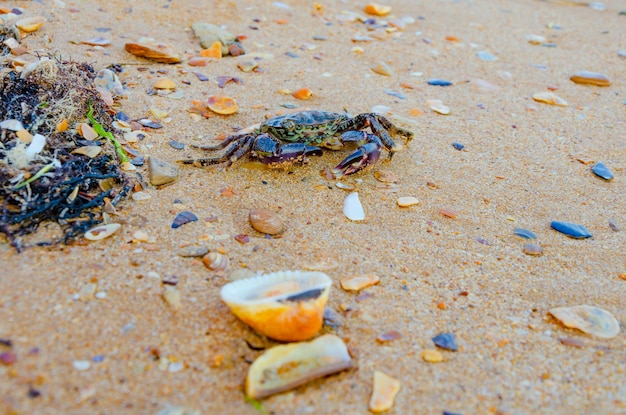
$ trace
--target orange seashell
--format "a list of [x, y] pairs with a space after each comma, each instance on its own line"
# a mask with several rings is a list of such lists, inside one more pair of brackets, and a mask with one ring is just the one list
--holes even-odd
[[211, 58], [221, 59], [222, 55], [222, 45], [219, 41], [215, 41], [209, 48], [201, 50], [199, 54], [200, 57], [204, 57]]
[[380, 16], [384, 16], [390, 13], [391, 11], [391, 6], [386, 6], [373, 3], [372, 3], [365, 5], [364, 11], [369, 14], [371, 15]]
[[297, 99], [304, 100], [308, 100], [312, 95], [312, 91], [308, 88], [302, 88], [292, 93], [292, 96]]
[[166, 78], [160, 78], [155, 82], [154, 87], [154, 88], [159, 89], [175, 89], [176, 85], [174, 81], [170, 79]]
[[319, 332], [322, 326], [324, 307], [328, 299], [332, 281], [326, 274], [319, 272], [283, 271], [234, 281], [223, 286], [220, 293], [222, 299], [239, 319], [257, 331], [273, 339], [281, 341], [300, 341], [309, 339]]
[[34, 16], [32, 17], [28, 17], [18, 20], [15, 24], [21, 32], [29, 33], [33, 32], [37, 30], [45, 23], [46, 19], [41, 16]]
[[238, 110], [238, 106], [236, 102], [233, 98], [224, 96], [210, 96], [207, 101], [207, 105], [209, 109], [216, 113], [224, 115], [228, 115], [236, 113]]
[[67, 130], [69, 124], [67, 119], [65, 117], [61, 122], [57, 124], [56, 128], [56, 132], [63, 132]]
[[454, 219], [458, 216], [458, 213], [455, 211], [451, 209], [445, 208], [439, 210], [439, 213], [444, 216], [449, 218]]

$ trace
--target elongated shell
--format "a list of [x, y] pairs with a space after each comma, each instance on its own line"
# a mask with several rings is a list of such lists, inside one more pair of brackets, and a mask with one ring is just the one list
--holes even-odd
[[238, 280], [227, 284], [221, 288], [221, 298], [231, 309], [237, 317], [257, 331], [271, 338], [281, 341], [299, 341], [308, 339], [314, 336], [322, 327], [324, 307], [328, 299], [332, 281], [326, 274], [318, 272], [282, 271], [269, 274]]
[[294, 388], [307, 382], [351, 367], [351, 359], [344, 342], [338, 336], [327, 334], [309, 342], [302, 342], [277, 346], [268, 350], [253, 362], [249, 370], [246, 381], [246, 394], [251, 397], [257, 399]]

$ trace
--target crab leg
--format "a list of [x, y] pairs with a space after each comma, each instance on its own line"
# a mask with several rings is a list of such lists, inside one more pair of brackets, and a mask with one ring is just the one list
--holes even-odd
[[[222, 156], [210, 158], [206, 158], [183, 160], [179, 160], [180, 163], [187, 164], [193, 164], [197, 166], [204, 166], [226, 162], [228, 166], [245, 154], [250, 150], [254, 141], [254, 135], [248, 135], [246, 136], [239, 136], [239, 141], [235, 141], [233, 145], [228, 148]], [[215, 148], [219, 150], [219, 147]]]
[[388, 159], [393, 158], [395, 144], [390, 134], [399, 135], [409, 141], [413, 138], [413, 133], [409, 131], [395, 126], [387, 119], [381, 115], [364, 113], [347, 120], [340, 124], [337, 128], [337, 132], [344, 132], [352, 130], [361, 130], [369, 126], [374, 134], [378, 136], [389, 153]]

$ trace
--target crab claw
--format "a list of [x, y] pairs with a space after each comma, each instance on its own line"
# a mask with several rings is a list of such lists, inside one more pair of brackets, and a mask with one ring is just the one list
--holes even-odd
[[320, 147], [310, 146], [300, 143], [290, 143], [281, 145], [278, 148], [273, 154], [260, 157], [261, 161], [266, 164], [286, 164], [298, 162], [303, 162], [306, 160], [306, 156], [315, 155], [322, 155], [322, 150]]
[[379, 159], [380, 155], [380, 146], [376, 143], [370, 142], [361, 146], [342, 161], [335, 168], [331, 169], [331, 173], [335, 179], [337, 179], [345, 175], [349, 175], [357, 172], [367, 167], [367, 166], [375, 164]]

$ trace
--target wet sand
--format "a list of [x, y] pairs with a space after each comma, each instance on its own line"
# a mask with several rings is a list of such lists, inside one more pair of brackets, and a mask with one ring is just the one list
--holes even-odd
[[[261, 401], [264, 409], [272, 414], [367, 414], [375, 369], [401, 380], [401, 390], [390, 413], [405, 414], [621, 414], [626, 413], [626, 336], [603, 340], [564, 327], [546, 313], [553, 307], [589, 304], [610, 311], [624, 327], [626, 282], [618, 276], [626, 272], [626, 204], [625, 60], [617, 52], [626, 49], [624, 3], [606, 0], [604, 11], [566, 1], [390, 1], [394, 17], [413, 16], [415, 22], [381, 40], [354, 43], [351, 37], [370, 34], [361, 22], [339, 22], [343, 9], [362, 14], [365, 2], [325, 2], [320, 13], [305, 1], [284, 1], [289, 9], [266, 2], [149, 1], [133, 3], [114, 0], [107, 2], [15, 2], [2, 7], [22, 6], [28, 15], [45, 15], [47, 24], [23, 41], [30, 51], [51, 52], [101, 68], [122, 63], [130, 98], [119, 101], [119, 108], [133, 118], [147, 117], [152, 106], [168, 110], [173, 121], [151, 132], [145, 155], [171, 162], [202, 151], [173, 149], [167, 142], [199, 143], [287, 111], [281, 104], [355, 114], [369, 112], [376, 104], [389, 106], [393, 122], [415, 132], [415, 139], [390, 161], [340, 180], [357, 188], [367, 218], [362, 222], [351, 222], [341, 214], [346, 193], [319, 172], [335, 165], [348, 153], [330, 151], [288, 171], [270, 170], [239, 161], [231, 169], [182, 167], [178, 181], [160, 188], [148, 187], [149, 200], [118, 205], [120, 232], [103, 241], [15, 251], [0, 243], [0, 339], [11, 340], [17, 363], [0, 366], [0, 412], [13, 414], [156, 413], [170, 405], [213, 414], [254, 414], [258, 411], [244, 399], [243, 383], [250, 362], [263, 352], [251, 349], [245, 341], [262, 342], [222, 304], [218, 292], [234, 271], [323, 270], [335, 281], [328, 306], [341, 317], [338, 328], [324, 327], [348, 343], [356, 367]], [[245, 35], [245, 51], [274, 55], [259, 62], [262, 72], [242, 73], [232, 56], [200, 68], [152, 63], [124, 52], [124, 43], [146, 35], [171, 44], [185, 58], [201, 50], [189, 27], [198, 20], [223, 25], [232, 33]], [[240, 108], [237, 114], [193, 121], [187, 110], [193, 100], [206, 99], [210, 94], [235, 97]], [[281, 238], [266, 238], [249, 227], [248, 211], [256, 206], [273, 210], [286, 222], [287, 230]], [[195, 243], [224, 252], [232, 263], [226, 274], [209, 271], [199, 259], [182, 258], [177, 251]], [[443, 363], [427, 363], [419, 356], [422, 350], [435, 348], [430, 338], [442, 332], [454, 332], [460, 350], [443, 352]], [[362, 272], [379, 275], [381, 283], [356, 294], [341, 290], [339, 279]], [[554, 219], [583, 224], [594, 237], [578, 241], [549, 229]], [[172, 79], [185, 94], [179, 101], [146, 94], [160, 76]], [[175, 312], [163, 299], [162, 277], [178, 276], [183, 308]], [[600, 71], [613, 79], [610, 87], [574, 84], [568, 77], [578, 70]], [[512, 234], [517, 226], [536, 232], [543, 256], [524, 255], [524, 240]], [[533, 101], [532, 94], [550, 89], [570, 104], [561, 108]], [[582, 161], [603, 161], [616, 175], [609, 183], [595, 176]], [[176, 229], [170, 226], [181, 204], [201, 219]], [[397, 187], [390, 189], [373, 177], [374, 170], [390, 170], [398, 176]], [[99, 35], [113, 39], [103, 51], [75, 42]], [[312, 99], [300, 102], [279, 90], [312, 89]], [[447, 117], [432, 111], [426, 102], [438, 98], [452, 110]], [[398, 196], [416, 196], [421, 204], [403, 210], [395, 205]], [[217, 87], [218, 75], [239, 76], [245, 83]], [[394, 329], [402, 338], [381, 345], [375, 337]], [[526, 35], [541, 35], [556, 47], [529, 44]], [[99, 298], [80, 298], [80, 289], [94, 283]], [[394, 73], [383, 77], [369, 68], [385, 61]], [[133, 243], [134, 232], [144, 230], [155, 243]], [[427, 85], [431, 77], [454, 82], [449, 88]], [[480, 50], [495, 55], [497, 61], [483, 61], [476, 55]], [[201, 83], [192, 71], [204, 72], [211, 80]], [[456, 210], [456, 219], [441, 215], [440, 209]], [[251, 241], [241, 244], [232, 237], [246, 233]], [[563, 338], [576, 340], [582, 347], [562, 345]], [[387, 89], [403, 93], [406, 100], [387, 94]], [[611, 219], [622, 229], [616, 233], [608, 224]], [[457, 151], [451, 143], [463, 143], [466, 151]]]

